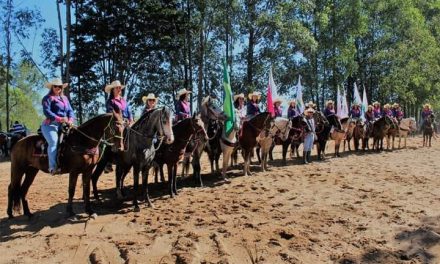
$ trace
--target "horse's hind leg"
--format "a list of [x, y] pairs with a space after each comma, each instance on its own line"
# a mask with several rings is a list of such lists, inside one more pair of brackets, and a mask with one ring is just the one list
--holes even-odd
[[31, 186], [34, 180], [37, 173], [38, 173], [38, 169], [32, 167], [28, 167], [25, 173], [25, 178], [21, 187], [21, 198], [23, 207], [23, 211], [25, 215], [29, 217], [29, 218], [33, 216], [29, 209], [28, 202], [26, 199], [26, 196], [30, 186]]
[[140, 169], [138, 165], [134, 165], [136, 166], [133, 166], [133, 200], [134, 212], [139, 212], [140, 210], [137, 197], [139, 186], [139, 175]]
[[107, 148], [104, 151], [103, 155], [97, 164], [96, 167], [91, 176], [93, 191], [94, 199], [99, 201], [100, 199], [98, 194], [97, 183], [99, 178], [103, 172], [110, 157], [111, 153], [111, 149]]
[[145, 166], [142, 170], [142, 185], [143, 201], [144, 199], [147, 203], [149, 207], [153, 207], [152, 203], [149, 196], [148, 185], [148, 176], [150, 168], [150, 166]]
[[173, 191], [173, 182], [174, 180], [172, 168], [174, 166], [171, 164], [167, 164], [168, 176], [169, 192], [171, 198], [174, 198], [175, 196], [174, 192]]
[[175, 195], [177, 195], [178, 194], [177, 189], [176, 174], [177, 176], [177, 165], [178, 167], [177, 163], [173, 165], [172, 170], [173, 175], [172, 173], [172, 175], [174, 179], [173, 180], [173, 188], [172, 188]]
[[23, 168], [13, 162], [11, 165], [11, 182], [8, 187], [8, 202], [7, 213], [9, 218], [13, 218], [13, 208], [15, 212], [19, 212], [21, 206], [20, 202], [21, 196], [21, 181], [24, 174]]
[[96, 215], [92, 208], [91, 209], [90, 196], [90, 186], [92, 169], [88, 169], [82, 173], [83, 194], [83, 195], [85, 210], [85, 211], [89, 216], [93, 217], [96, 217]]
[[75, 216], [75, 214], [73, 210], [73, 199], [77, 182], [78, 174], [77, 172], [70, 172], [69, 177], [68, 197], [68, 202], [66, 210], [68, 218], [69, 217]]

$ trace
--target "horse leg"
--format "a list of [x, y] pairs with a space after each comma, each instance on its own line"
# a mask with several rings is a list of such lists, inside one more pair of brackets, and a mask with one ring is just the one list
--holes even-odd
[[173, 178], [173, 191], [175, 195], [178, 195], [177, 188], [177, 182], [176, 178], [177, 172], [177, 167], [178, 167], [177, 163], [173, 165], [172, 170], [173, 176], [172, 174]]
[[38, 169], [32, 167], [28, 167], [25, 173], [25, 178], [21, 187], [21, 197], [23, 208], [23, 210], [24, 214], [30, 218], [34, 215], [29, 211], [28, 201], [26, 200], [26, 196], [30, 186], [31, 186], [34, 180], [37, 173], [38, 173]]
[[[255, 151], [256, 151], [257, 156], [258, 160], [258, 163], [261, 164], [262, 163], [260, 154], [261, 148], [259, 147], [257, 147]], [[252, 148], [252, 153], [254, 151]]]
[[233, 153], [233, 148], [225, 146], [223, 150], [223, 159], [222, 176], [223, 180], [227, 180], [226, 173], [228, 168], [229, 160], [231, 157], [232, 151]]
[[7, 213], [9, 218], [13, 218], [13, 208], [15, 212], [19, 212], [21, 206], [20, 202], [21, 196], [21, 184], [22, 178], [25, 172], [23, 171], [23, 167], [19, 164], [15, 164], [15, 162], [12, 162], [11, 167], [11, 182], [8, 187], [8, 202]]
[[72, 217], [76, 215], [75, 214], [73, 210], [73, 199], [77, 182], [78, 174], [77, 172], [70, 172], [69, 177], [68, 197], [68, 202], [66, 210], [67, 211], [67, 215], [68, 217]]
[[173, 180], [174, 182], [172, 167], [174, 166], [171, 164], [167, 164], [168, 176], [169, 192], [171, 198], [174, 198], [175, 196], [174, 192], [173, 191]]
[[100, 201], [99, 195], [98, 194], [97, 183], [100, 176], [104, 170], [106, 165], [109, 160], [111, 153], [111, 149], [109, 148], [105, 148], [104, 152], [101, 158], [97, 164], [96, 167], [91, 176], [93, 190], [94, 198], [95, 200]]
[[90, 216], [94, 218], [96, 215], [92, 208], [91, 209], [90, 196], [90, 185], [92, 169], [88, 170], [86, 170], [86, 171], [82, 173], [83, 192], [83, 196], [85, 208], [85, 212]]
[[134, 212], [140, 212], [140, 208], [139, 208], [137, 196], [138, 192], [139, 184], [139, 175], [140, 169], [138, 165], [137, 164], [133, 166], [133, 200]]
[[272, 143], [271, 147], [270, 145], [269, 154], [269, 160], [272, 161], [273, 161], [273, 150], [275, 146], [275, 143]]
[[287, 139], [286, 141], [282, 142], [282, 164], [285, 165], [286, 165], [286, 158], [288, 147], [291, 144], [285, 144], [288, 143]]
[[197, 185], [198, 183], [200, 187], [203, 187], [203, 184], [201, 176], [201, 170], [200, 161], [200, 157], [196, 156], [198, 157], [194, 157], [192, 162], [193, 166], [193, 173], [194, 179]]
[[116, 168], [115, 172], [116, 184], [116, 191], [117, 199], [121, 200], [124, 199], [124, 195], [122, 193], [122, 186], [123, 180], [125, 177], [125, 169], [124, 171], [121, 165], [117, 165]]
[[149, 196], [148, 185], [148, 176], [150, 168], [150, 166], [144, 166], [144, 167], [142, 170], [142, 184], [143, 200], [146, 201], [149, 207], [153, 207], [152, 203]]

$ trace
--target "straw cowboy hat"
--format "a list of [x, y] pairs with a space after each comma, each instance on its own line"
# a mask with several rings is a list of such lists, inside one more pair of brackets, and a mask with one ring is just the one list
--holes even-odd
[[275, 98], [273, 101], [274, 104], [278, 102], [282, 103], [283, 100], [280, 98]]
[[248, 98], [251, 100], [253, 96], [256, 96], [258, 100], [261, 98], [261, 93], [259, 92], [254, 91], [254, 92], [248, 94]]
[[157, 101], [157, 99], [154, 94], [155, 93], [150, 93], [146, 96], [143, 96], [142, 98], [142, 102], [143, 100], [144, 104], [147, 103], [148, 100], [152, 100]]
[[368, 105], [368, 109], [373, 109], [373, 105]]
[[326, 102], [326, 106], [330, 104], [334, 104], [334, 101], [333, 100], [329, 100]]
[[360, 106], [359, 103], [355, 102], [353, 102], [352, 105], [352, 107], [356, 106]]
[[310, 107], [308, 108], [303, 112], [307, 114], [308, 113], [315, 113], [315, 110], [312, 108]]
[[49, 89], [50, 89], [54, 86], [62, 86], [62, 88], [66, 88], [68, 85], [68, 83], [62, 83], [61, 79], [57, 78], [54, 79], [49, 82], [45, 83], [45, 86]]
[[116, 87], [121, 87], [122, 90], [123, 88], [124, 90], [125, 86], [124, 84], [123, 86], [119, 80], [116, 80], [114, 81], [110, 84], [106, 85], [104, 90], [105, 90], [106, 93], [110, 93], [111, 90]]
[[187, 90], [184, 88], [183, 88], [179, 90], [176, 95], [176, 99], [178, 100], [181, 96], [185, 94], [189, 94], [193, 92]]
[[425, 108], [431, 109], [431, 105], [427, 103], [422, 106]]
[[393, 108], [401, 106], [397, 103], [394, 103], [392, 106]]
[[312, 107], [312, 108], [316, 107], [316, 104], [311, 101], [310, 101], [305, 105], [308, 107]]
[[380, 103], [377, 101], [376, 100], [373, 104], [373, 106], [379, 105], [380, 107]]
[[241, 93], [237, 95], [234, 95], [234, 101], [235, 101], [240, 98], [241, 98], [245, 99], [245, 95], [242, 93]]
[[289, 106], [291, 103], [295, 103], [296, 105], [297, 101], [296, 99], [291, 99], [289, 102]]
[[390, 104], [386, 104], [382, 107], [385, 108], [390, 108]]

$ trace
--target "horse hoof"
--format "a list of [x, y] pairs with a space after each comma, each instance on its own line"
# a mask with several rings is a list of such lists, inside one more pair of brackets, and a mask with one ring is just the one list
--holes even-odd
[[98, 216], [96, 213], [91, 213], [93, 214], [89, 215], [89, 218], [93, 220], [96, 220]]

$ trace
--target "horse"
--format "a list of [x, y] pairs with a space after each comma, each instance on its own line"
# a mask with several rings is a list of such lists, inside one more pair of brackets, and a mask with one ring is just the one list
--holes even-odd
[[422, 129], [423, 133], [423, 147], [427, 146], [431, 147], [431, 140], [434, 132], [433, 125], [434, 116], [432, 114], [426, 118], [425, 119], [423, 123]]
[[390, 140], [392, 140], [392, 149], [396, 148], [395, 147], [394, 142], [395, 144], [395, 138], [399, 133], [399, 125], [397, 122], [397, 120], [393, 120], [392, 118], [392, 124], [390, 128], [387, 133], [386, 137], [387, 141], [387, 151], [390, 147]]
[[325, 148], [330, 134], [331, 128], [331, 126], [329, 122], [325, 116], [321, 111], [316, 111], [313, 115], [314, 120], [315, 124], [316, 127], [315, 132], [317, 136], [317, 152], [318, 160], [322, 160], [325, 159]]
[[199, 115], [194, 114], [191, 118], [188, 118], [178, 122], [172, 128], [175, 136], [175, 140], [172, 144], [159, 146], [154, 161], [158, 166], [155, 168], [156, 176], [158, 168], [162, 179], [164, 178], [163, 165], [167, 165], [169, 189], [170, 196], [173, 198], [178, 194], [177, 191], [176, 179], [178, 162], [182, 159], [186, 148], [189, 142], [193, 139], [196, 141], [201, 140], [207, 141], [208, 137], [204, 128], [204, 124]]
[[359, 151], [360, 147], [360, 143], [359, 142], [360, 140], [363, 145], [365, 134], [365, 123], [360, 120], [357, 120], [355, 126], [353, 130], [353, 139], [354, 143], [355, 151]]
[[407, 138], [409, 134], [415, 131], [417, 131], [417, 123], [415, 119], [416, 118], [405, 118], [401, 120], [399, 127], [399, 135], [398, 133], [399, 139], [398, 148], [401, 148], [401, 139], [404, 138], [404, 148], [407, 148]]
[[245, 176], [251, 175], [250, 168], [250, 162], [251, 154], [253, 150], [257, 144], [257, 138], [262, 132], [267, 134], [270, 129], [272, 122], [271, 114], [268, 112], [264, 112], [252, 117], [249, 121], [244, 121], [239, 136], [239, 143], [242, 149], [242, 153], [244, 161], [243, 171]]
[[[168, 108], [162, 107], [145, 112], [131, 127], [127, 127], [124, 133], [124, 140], [127, 150], [115, 153], [116, 167], [116, 192], [119, 199], [123, 198], [122, 192], [124, 179], [133, 166], [133, 204], [135, 213], [140, 211], [137, 198], [139, 184], [139, 173], [142, 172], [142, 198], [147, 202], [148, 206], [153, 207], [149, 197], [148, 188], [148, 172], [157, 153], [158, 148], [172, 144], [175, 138], [171, 126], [171, 113]], [[158, 147], [155, 147], [154, 141], [157, 141]]]
[[[281, 145], [283, 146], [285, 142], [291, 143], [290, 136], [290, 132], [292, 128], [292, 120], [284, 118], [275, 118], [275, 122], [271, 130], [271, 134], [275, 135], [274, 142], [275, 143], [271, 145], [269, 152], [269, 159], [273, 161], [273, 155], [272, 153], [275, 146], [276, 145]], [[285, 164], [285, 158], [284, 156], [283, 161]]]
[[345, 132], [345, 138], [343, 148], [344, 153], [346, 144], [348, 144], [348, 150], [351, 151], [351, 146], [350, 142], [353, 137], [353, 132], [356, 125], [357, 120], [350, 118], [342, 118], [341, 121], [342, 128]]
[[366, 121], [364, 127], [364, 132], [362, 140], [362, 150], [369, 150], [369, 138], [371, 137], [373, 128], [373, 123], [375, 122], [370, 121]]
[[[339, 119], [335, 114], [327, 116], [327, 120], [328, 120], [331, 127], [330, 134], [330, 138], [335, 141], [335, 152], [334, 157], [340, 157], [340, 145], [341, 143], [344, 139], [346, 134], [345, 130], [341, 129], [343, 128], [341, 123]], [[347, 118], [346, 117], [345, 122], [349, 119]]]
[[[286, 118], [278, 117], [273, 120], [273, 124], [269, 131], [269, 135], [265, 137], [261, 135], [257, 138], [258, 143], [257, 152], [260, 163], [261, 163], [262, 171], [267, 171], [267, 162], [268, 154], [271, 158], [273, 160], [272, 156], [272, 152], [275, 146], [275, 139], [281, 141], [281, 143], [287, 140], [289, 135], [290, 130], [292, 126], [292, 122]], [[261, 152], [261, 159], [260, 156], [260, 150]]]
[[7, 134], [3, 132], [0, 132], [0, 156], [7, 157], [8, 155], [8, 146], [9, 138]]
[[[67, 213], [69, 217], [75, 216], [72, 205], [78, 176], [81, 172], [83, 185], [83, 197], [85, 206], [85, 210], [91, 217], [96, 216], [91, 207], [89, 198], [90, 192], [90, 177], [93, 169], [99, 159], [99, 144], [110, 142], [113, 146], [113, 150], [123, 150], [122, 140], [123, 122], [120, 113], [113, 112], [108, 114], [103, 114], [93, 118], [78, 127], [72, 127], [58, 148], [61, 155], [59, 155], [59, 164], [62, 174], [69, 173], [69, 183]], [[10, 219], [13, 217], [13, 208], [18, 212], [20, 208], [20, 199], [23, 206], [24, 214], [30, 218], [33, 214], [30, 212], [26, 195], [38, 171], [41, 170], [48, 173], [48, 160], [47, 155], [36, 155], [40, 147], [36, 145], [41, 143], [45, 139], [38, 135], [31, 135], [17, 142], [11, 153], [11, 181], [8, 190], [8, 204], [7, 213]], [[25, 175], [23, 183], [21, 179]]]
[[377, 120], [373, 123], [372, 134], [371, 134], [373, 138], [373, 150], [374, 150], [378, 151], [383, 150], [383, 138], [387, 135], [388, 131], [393, 124], [393, 122], [390, 117], [386, 116], [383, 116]]
[[304, 131], [306, 124], [302, 115], [298, 115], [293, 118], [291, 118], [291, 126], [292, 126], [289, 132], [287, 140], [283, 141], [282, 148], [282, 154], [283, 164], [286, 164], [286, 157], [289, 145], [291, 146], [291, 159], [295, 151], [298, 158], [299, 154], [298, 150], [299, 146], [303, 141]]
[[227, 134], [226, 128], [227, 127], [223, 126], [220, 140], [220, 144], [223, 155], [222, 170], [222, 176], [223, 180], [227, 181], [228, 180], [226, 174], [228, 168], [229, 162], [229, 161], [235, 151], [235, 154], [238, 147], [237, 134], [240, 130], [241, 129], [240, 124], [240, 119], [236, 118], [231, 131]]

